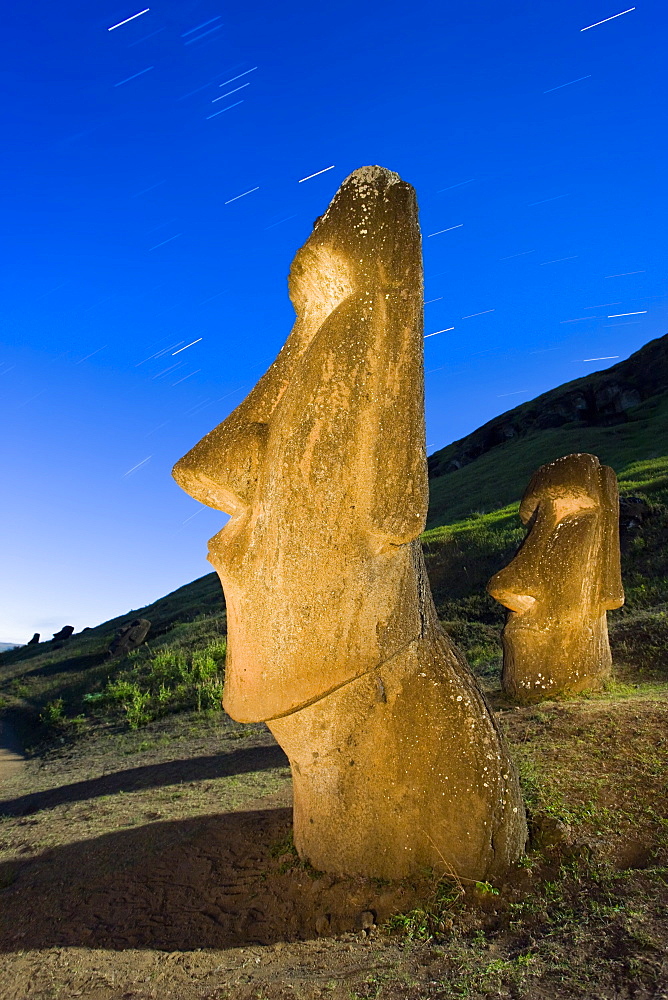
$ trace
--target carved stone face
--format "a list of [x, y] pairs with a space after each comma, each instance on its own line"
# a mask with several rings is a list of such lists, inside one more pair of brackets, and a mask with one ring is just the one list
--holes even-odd
[[224, 703], [229, 715], [241, 721], [269, 720], [298, 710], [387, 659], [417, 636], [421, 627], [409, 544], [424, 528], [428, 501], [425, 458], [422, 374], [422, 288], [420, 238], [413, 189], [389, 171], [367, 166], [347, 179], [293, 262], [289, 280], [290, 295], [297, 315], [293, 330], [274, 364], [237, 409], [176, 464], [173, 475], [192, 497], [231, 514], [230, 522], [209, 543], [209, 558], [221, 577], [227, 603], [229, 647]]
[[528, 535], [513, 561], [490, 580], [488, 592], [511, 611], [504, 633], [504, 686], [517, 694], [532, 692], [536, 695], [591, 686], [592, 678], [610, 665], [605, 612], [623, 603], [619, 556], [617, 483], [613, 469], [601, 465], [595, 456], [575, 453], [543, 466], [534, 475], [520, 506], [520, 518], [531, 527]]

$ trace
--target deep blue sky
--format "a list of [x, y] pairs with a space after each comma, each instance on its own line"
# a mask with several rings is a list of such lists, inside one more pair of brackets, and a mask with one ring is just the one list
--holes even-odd
[[[46, 637], [67, 622], [79, 629], [141, 606], [210, 570], [205, 543], [225, 519], [186, 496], [170, 478], [171, 464], [235, 407], [277, 354], [294, 320], [285, 285], [290, 262], [343, 179], [361, 164], [381, 164], [415, 186], [421, 210], [426, 278], [425, 332], [456, 328], [425, 340], [428, 452], [462, 436], [493, 416], [562, 382], [610, 365], [629, 354], [667, 329], [665, 38], [668, 13], [660, 0], [640, 0], [635, 10], [583, 32], [579, 29], [627, 9], [615, 0], [474, 0], [427, 2], [243, 4], [159, 1], [146, 13], [110, 32], [108, 28], [144, 8], [127, 1], [37, 3], [11, 5], [2, 16], [3, 247], [0, 376], [3, 404], [3, 606], [0, 641], [26, 642], [34, 630]], [[299, 179], [333, 165], [333, 169], [301, 183]]]

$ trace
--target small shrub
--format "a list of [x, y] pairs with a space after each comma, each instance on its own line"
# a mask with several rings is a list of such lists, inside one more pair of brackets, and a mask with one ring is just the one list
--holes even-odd
[[126, 668], [114, 679], [109, 681], [100, 698], [93, 697], [108, 706], [116, 706], [122, 710], [130, 727], [136, 729], [167, 713], [191, 709], [198, 711], [221, 710], [226, 640], [219, 638], [204, 648], [189, 651], [177, 645], [164, 647], [154, 653], [137, 650], [126, 659]]
[[64, 725], [64, 706], [63, 699], [59, 698], [47, 703], [40, 714], [40, 719], [45, 726], [53, 728]]

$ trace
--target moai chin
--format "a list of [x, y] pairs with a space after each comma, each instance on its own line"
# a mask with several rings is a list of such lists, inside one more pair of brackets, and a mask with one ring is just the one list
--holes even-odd
[[297, 321], [275, 362], [237, 409], [176, 464], [173, 475], [190, 496], [232, 515], [225, 528], [210, 541], [209, 559], [219, 573], [226, 597], [229, 648], [223, 705], [236, 721], [265, 721], [290, 759], [294, 785], [294, 839], [299, 855], [320, 870], [397, 879], [427, 866], [481, 880], [505, 869], [525, 848], [526, 826], [517, 777], [488, 707], [466, 666], [438, 625], [418, 537], [425, 527], [428, 499], [423, 398], [422, 259], [415, 193], [396, 173], [371, 165], [351, 173], [293, 261], [288, 283]]
[[620, 568], [618, 487], [614, 471], [589, 454], [571, 454], [543, 466], [533, 475], [520, 506], [520, 519], [531, 528], [513, 561], [489, 581], [488, 592], [510, 611], [503, 635], [503, 690], [520, 702], [538, 701], [559, 694], [571, 694], [600, 687], [610, 673], [611, 659], [605, 611], [620, 607], [624, 601]]

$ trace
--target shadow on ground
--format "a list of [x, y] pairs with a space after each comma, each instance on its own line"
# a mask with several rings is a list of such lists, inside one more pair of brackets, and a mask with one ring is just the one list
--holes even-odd
[[0, 815], [20, 816], [61, 805], [124, 792], [130, 792], [170, 785], [193, 780], [208, 780], [243, 773], [260, 771], [289, 766], [288, 759], [279, 746], [260, 746], [223, 753], [153, 764], [114, 772], [100, 777], [29, 794], [8, 800], [0, 800]]
[[47, 851], [30, 860], [0, 863], [0, 942], [0, 949], [6, 952], [64, 946], [116, 949], [145, 948], [169, 951], [232, 947], [252, 943], [266, 944], [345, 932], [365, 925], [370, 910], [379, 921], [416, 903], [419, 889], [398, 883], [382, 887], [368, 880], [325, 875], [299, 863], [288, 846], [292, 812], [286, 808], [212, 815], [178, 821], [149, 823]]

